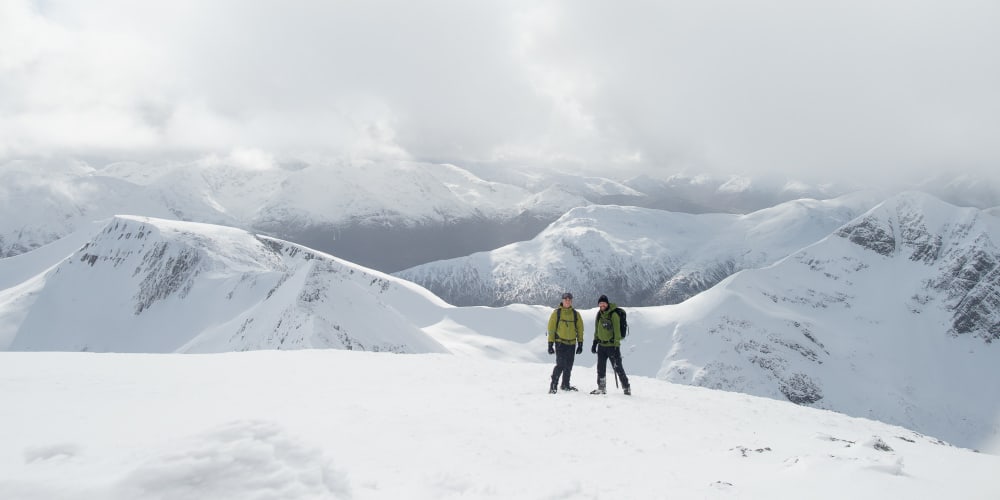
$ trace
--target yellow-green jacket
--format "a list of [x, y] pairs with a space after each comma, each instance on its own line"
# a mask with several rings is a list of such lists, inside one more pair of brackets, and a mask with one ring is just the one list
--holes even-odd
[[611, 312], [618, 308], [616, 304], [611, 303], [605, 311], [598, 310], [595, 323], [595, 341], [602, 346], [620, 347], [621, 339], [621, 328], [619, 315]]
[[548, 324], [548, 341], [574, 345], [578, 343], [582, 343], [584, 339], [584, 327], [582, 317], [573, 307], [565, 308], [561, 306], [554, 309], [550, 317]]

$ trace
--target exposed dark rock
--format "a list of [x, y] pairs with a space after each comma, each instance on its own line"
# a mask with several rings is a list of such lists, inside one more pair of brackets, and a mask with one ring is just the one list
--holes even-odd
[[843, 227], [836, 234], [847, 239], [853, 243], [885, 256], [890, 256], [895, 252], [896, 242], [891, 227], [886, 227], [882, 221], [873, 215], [869, 215], [861, 220]]
[[880, 437], [876, 436], [872, 444], [873, 448], [880, 451], [888, 452], [892, 452], [893, 448], [891, 447], [883, 440]]
[[753, 449], [743, 446], [738, 446], [730, 450], [732, 451], [738, 451], [742, 457], [749, 457], [751, 453], [756, 453], [758, 454], [771, 451], [773, 450], [770, 447], [766, 447]]
[[197, 250], [188, 248], [180, 251], [175, 255], [166, 257], [169, 245], [166, 241], [157, 244], [143, 256], [145, 277], [140, 284], [139, 289], [134, 297], [136, 301], [135, 314], [140, 314], [158, 300], [164, 299], [176, 293], [181, 298], [185, 297], [193, 284], [193, 279], [199, 272], [200, 254]]
[[926, 226], [923, 214], [915, 211], [899, 213], [899, 219], [901, 246], [911, 250], [910, 260], [931, 263], [937, 260], [942, 250], [943, 240], [940, 234], [931, 235]]
[[989, 343], [1000, 338], [1000, 260], [1000, 256], [983, 240], [983, 244], [950, 256], [940, 275], [927, 284], [932, 288], [944, 292], [953, 314], [952, 328], [948, 331], [953, 335], [974, 335]]
[[788, 400], [794, 403], [802, 405], [814, 403], [822, 399], [822, 392], [818, 385], [807, 375], [800, 373], [796, 373], [780, 382], [779, 389]]

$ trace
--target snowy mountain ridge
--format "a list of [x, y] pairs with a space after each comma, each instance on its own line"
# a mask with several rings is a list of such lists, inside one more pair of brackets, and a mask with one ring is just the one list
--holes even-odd
[[995, 348], [1000, 319], [996, 299], [1000, 294], [1000, 249], [994, 243], [1000, 234], [1000, 220], [978, 209], [954, 207], [922, 193], [906, 193], [887, 200], [824, 239], [768, 267], [739, 272], [697, 297], [677, 306], [645, 327], [670, 332], [669, 348], [646, 342], [632, 349], [648, 362], [665, 354], [657, 376], [665, 380], [770, 397], [902, 425], [970, 447], [994, 446], [1000, 433], [1000, 397], [991, 385], [1000, 364], [1000, 352]]
[[[398, 301], [417, 301], [443, 306], [436, 297], [385, 275], [279, 240], [255, 236], [240, 229], [143, 217], [117, 216], [98, 235], [52, 269], [34, 279], [39, 285], [30, 297], [18, 297], [19, 302], [31, 302], [30, 311], [19, 326], [9, 348], [16, 350], [70, 350], [150, 352], [205, 352], [290, 347], [331, 347], [408, 352], [441, 352], [445, 349], [414, 327], [399, 311], [380, 305], [388, 294]], [[347, 313], [353, 307], [382, 311], [375, 321]], [[328, 303], [331, 288], [355, 295], [353, 301]]]
[[768, 265], [807, 245], [820, 239], [881, 201], [874, 193], [857, 193], [830, 200], [796, 200], [744, 215], [722, 214], [687, 214], [620, 206], [588, 206], [571, 210], [530, 241], [514, 243], [492, 251], [421, 265], [394, 274], [422, 285], [450, 303], [461, 305], [485, 304], [495, 306], [516, 303], [549, 304], [566, 289], [589, 301], [605, 293], [621, 305], [642, 306], [679, 303], [709, 288], [736, 271]]
[[927, 292], [914, 295], [910, 302], [912, 312], [919, 314], [931, 301], [940, 300], [953, 313], [949, 333], [955, 336], [969, 334], [981, 338], [989, 343], [1000, 338], [1000, 251], [995, 240], [1000, 236], [1000, 220], [986, 212], [970, 208], [952, 210], [953, 216], [941, 218], [950, 211], [942, 202], [927, 196], [911, 193], [884, 204], [858, 221], [841, 229], [837, 235], [867, 249], [887, 257], [898, 256], [937, 267], [937, 273], [923, 281], [922, 285]]

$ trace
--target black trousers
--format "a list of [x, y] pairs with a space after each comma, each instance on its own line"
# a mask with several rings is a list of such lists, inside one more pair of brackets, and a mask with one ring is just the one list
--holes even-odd
[[617, 375], [623, 387], [629, 387], [628, 379], [622, 364], [622, 360], [620, 347], [604, 346], [599, 345], [597, 352], [597, 371], [598, 379], [604, 379], [606, 376], [606, 371], [607, 361], [610, 360], [614, 371]]
[[571, 372], [574, 364], [576, 345], [572, 345], [556, 342], [554, 345], [556, 353], [556, 365], [553, 370], [552, 377], [552, 382], [558, 382], [560, 375], [562, 376], [562, 382], [561, 387], [568, 387], [570, 383]]

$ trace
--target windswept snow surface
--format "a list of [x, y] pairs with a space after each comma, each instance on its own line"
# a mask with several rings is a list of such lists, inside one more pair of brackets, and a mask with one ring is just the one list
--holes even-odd
[[[224, 499], [575, 498], [795, 498], [939, 498], [994, 499], [1000, 497], [1000, 457], [959, 449], [899, 427], [767, 399], [633, 377], [635, 396], [545, 392], [551, 364], [517, 363], [435, 354], [401, 355], [324, 350], [191, 355], [60, 353], [0, 353], [0, 498], [24, 500]], [[589, 370], [576, 368], [580, 383]]]

